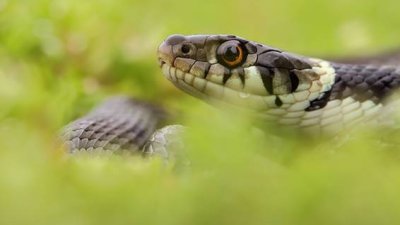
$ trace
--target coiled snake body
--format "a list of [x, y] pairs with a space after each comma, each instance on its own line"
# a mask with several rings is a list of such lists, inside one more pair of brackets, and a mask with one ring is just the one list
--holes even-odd
[[[225, 104], [250, 110], [264, 119], [275, 121], [282, 125], [320, 132], [336, 132], [377, 115], [385, 104], [385, 100], [400, 86], [400, 67], [384, 64], [395, 58], [400, 59], [398, 55], [368, 59], [348, 60], [349, 63], [338, 63], [297, 55], [231, 35], [196, 35], [190, 36], [172, 35], [161, 44], [158, 50], [159, 63], [165, 76], [177, 87], [191, 95], [207, 101]], [[121, 97], [112, 99], [84, 117], [73, 122], [66, 127], [63, 137], [72, 152], [80, 150], [106, 150], [115, 151], [124, 150], [135, 151], [140, 150], [145, 152], [161, 150], [169, 140], [165, 136], [181, 129], [168, 127], [156, 132], [151, 136], [162, 117], [162, 110], [147, 103]]]

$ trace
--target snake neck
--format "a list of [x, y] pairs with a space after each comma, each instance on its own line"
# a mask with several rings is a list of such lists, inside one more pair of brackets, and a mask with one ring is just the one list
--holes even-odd
[[[382, 108], [386, 104], [385, 100], [393, 94], [400, 86], [400, 68], [391, 66], [357, 65], [333, 63], [322, 61], [325, 66], [325, 73], [320, 76], [317, 83], [325, 84], [325, 88], [320, 89], [320, 93], [319, 97], [303, 104], [310, 105], [304, 110], [299, 110], [295, 112], [291, 112], [290, 108], [282, 112], [274, 118], [281, 124], [300, 127], [312, 131], [326, 131], [330, 133], [350, 128], [355, 124], [368, 119], [375, 118]], [[313, 91], [310, 87], [309, 91]]]

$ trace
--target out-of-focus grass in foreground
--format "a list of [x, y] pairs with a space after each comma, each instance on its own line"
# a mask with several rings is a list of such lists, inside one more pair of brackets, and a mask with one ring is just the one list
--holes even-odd
[[[313, 139], [300, 137], [288, 132], [274, 132], [266, 136], [254, 135], [248, 120], [233, 112], [228, 117], [176, 90], [162, 76], [157, 65], [155, 53], [158, 44], [168, 35], [174, 33], [231, 33], [295, 52], [314, 55], [360, 54], [399, 45], [400, 23], [399, 4], [397, 0], [379, 1], [300, 1], [294, 0], [272, 1], [154, 1], [103, 0], [99, 1], [16, 1], [0, 0], [0, 224], [258, 224], [395, 224], [400, 222], [400, 163], [397, 145], [381, 145], [374, 137], [380, 135], [393, 142], [397, 139], [396, 133], [370, 130], [356, 130], [347, 137]], [[192, 132], [188, 137], [187, 155], [191, 163], [189, 167], [163, 164], [160, 160], [145, 160], [134, 157], [82, 157], [69, 158], [59, 151], [56, 139], [58, 131], [64, 124], [82, 114], [106, 96], [123, 93], [161, 103], [172, 111], [180, 111], [184, 117], [175, 119], [190, 126]]]

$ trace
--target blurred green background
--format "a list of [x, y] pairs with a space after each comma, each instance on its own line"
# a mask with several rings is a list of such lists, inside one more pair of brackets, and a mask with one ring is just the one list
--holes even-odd
[[[362, 55], [400, 46], [400, 2], [396, 0], [352, 0], [306, 1], [290, 0], [270, 1], [211, 0], [195, 1], [173, 0], [169, 1], [107, 0], [90, 1], [66, 0], [51, 1], [47, 0], [24, 1], [0, 0], [0, 224], [245, 224], [396, 224], [400, 222], [400, 164], [397, 144], [383, 147], [371, 140], [383, 131], [353, 132], [351, 138], [333, 139], [326, 138], [316, 139], [303, 138], [291, 133], [258, 137], [249, 134], [250, 121], [237, 115], [222, 115], [205, 104], [178, 91], [162, 76], [156, 60], [156, 50], [159, 43], [169, 34], [229, 33], [294, 52], [314, 56]], [[166, 166], [159, 160], [144, 160], [134, 157], [81, 157], [69, 158], [61, 153], [55, 140], [61, 127], [84, 113], [103, 99], [114, 94], [127, 94], [161, 104], [173, 112], [180, 112], [176, 122], [188, 124], [193, 130], [187, 152], [191, 167], [183, 167], [173, 163]], [[388, 139], [398, 139], [391, 132]]]

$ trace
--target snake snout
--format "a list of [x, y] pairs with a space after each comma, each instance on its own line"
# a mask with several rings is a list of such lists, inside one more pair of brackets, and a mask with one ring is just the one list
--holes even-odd
[[[186, 39], [184, 36], [180, 35], [171, 35], [163, 42], [161, 44], [158, 49], [158, 54], [160, 65], [161, 66], [164, 64], [172, 65], [177, 55], [175, 54], [174, 53], [174, 48], [183, 43]], [[186, 48], [188, 47], [186, 45], [180, 48], [184, 50], [185, 51], [189, 51], [191, 50]]]
[[172, 52], [172, 46], [168, 44], [165, 41], [159, 46], [158, 51], [158, 57], [160, 65], [161, 66], [166, 63], [169, 65], [171, 65], [173, 62], [174, 58]]

